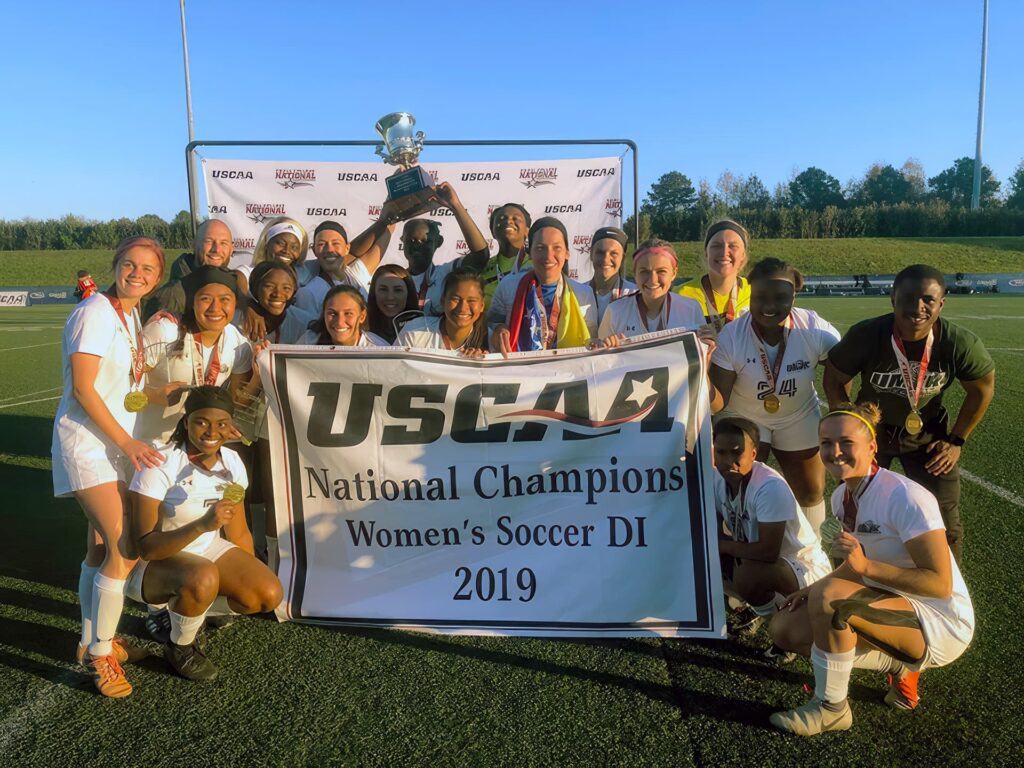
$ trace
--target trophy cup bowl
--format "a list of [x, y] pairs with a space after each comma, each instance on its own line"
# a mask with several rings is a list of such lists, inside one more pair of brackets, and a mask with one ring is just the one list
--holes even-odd
[[384, 142], [376, 147], [376, 153], [388, 164], [407, 168], [387, 178], [388, 200], [402, 221], [438, 207], [438, 203], [431, 177], [418, 163], [418, 158], [423, 146], [424, 133], [420, 131], [413, 132], [415, 118], [407, 112], [395, 112], [382, 117], [376, 124], [375, 129]]

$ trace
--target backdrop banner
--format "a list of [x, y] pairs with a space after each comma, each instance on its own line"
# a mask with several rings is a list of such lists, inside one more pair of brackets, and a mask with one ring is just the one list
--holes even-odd
[[[276, 216], [286, 215], [299, 221], [310, 233], [324, 220], [338, 220], [352, 238], [376, 220], [387, 195], [385, 180], [396, 169], [381, 162], [294, 162], [201, 159], [210, 217], [222, 219], [229, 225], [235, 240], [235, 255], [232, 266], [249, 263], [258, 236], [265, 223]], [[592, 233], [604, 226], [622, 226], [622, 165], [619, 157], [564, 160], [422, 164], [435, 182], [449, 181], [495, 253], [496, 246], [489, 229], [489, 216], [495, 208], [509, 201], [522, 204], [535, 220], [545, 215], [557, 216], [566, 226], [570, 240], [570, 277], [581, 280], [590, 280], [589, 246]], [[439, 265], [470, 251], [452, 213], [443, 206], [423, 216], [440, 222], [444, 243], [434, 257]], [[399, 224], [384, 260], [404, 265]]]
[[0, 291], [0, 307], [28, 307], [28, 291]]
[[645, 336], [618, 350], [537, 352], [475, 362], [450, 352], [388, 348], [271, 347], [259, 360], [268, 395], [275, 496], [285, 599], [276, 613], [281, 620], [425, 630], [445, 633], [550, 636], [606, 636], [725, 637], [724, 610], [711, 482], [710, 421], [700, 344], [692, 333], [669, 331]]

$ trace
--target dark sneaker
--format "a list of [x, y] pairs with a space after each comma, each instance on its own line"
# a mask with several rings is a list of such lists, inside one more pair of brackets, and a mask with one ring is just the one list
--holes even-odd
[[165, 645], [165, 658], [175, 671], [181, 676], [187, 679], [197, 681], [212, 681], [218, 676], [218, 670], [206, 656], [198, 643], [194, 642], [190, 645], [177, 645], [168, 641]]
[[727, 630], [730, 637], [737, 638], [748, 639], [754, 637], [764, 622], [764, 619], [756, 614], [753, 610], [748, 607], [737, 611], [733, 612], [727, 616]]
[[796, 660], [797, 654], [793, 652], [786, 651], [773, 644], [763, 652], [763, 656], [767, 661], [781, 665], [789, 664]]
[[206, 617], [206, 626], [211, 629], [215, 630], [224, 628], [234, 623], [239, 617], [237, 614], [220, 614], [212, 615], [208, 614]]
[[145, 621], [145, 626], [151, 637], [159, 643], [166, 644], [170, 641], [170, 633], [171, 627], [168, 609], [164, 609], [154, 613], [149, 613]]

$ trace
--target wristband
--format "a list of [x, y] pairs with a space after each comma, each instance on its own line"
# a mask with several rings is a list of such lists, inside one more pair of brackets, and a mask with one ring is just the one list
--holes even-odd
[[960, 435], [951, 434], [946, 437], [946, 442], [956, 447], [962, 447], [966, 444], [966, 439]]

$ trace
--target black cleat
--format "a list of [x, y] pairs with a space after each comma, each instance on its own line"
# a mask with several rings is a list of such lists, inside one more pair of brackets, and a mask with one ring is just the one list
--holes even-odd
[[199, 643], [194, 642], [190, 645], [178, 645], [168, 641], [165, 645], [165, 658], [174, 670], [181, 676], [187, 679], [197, 681], [211, 681], [217, 678], [218, 670], [206, 656]]

